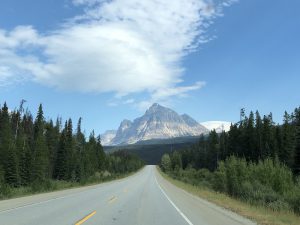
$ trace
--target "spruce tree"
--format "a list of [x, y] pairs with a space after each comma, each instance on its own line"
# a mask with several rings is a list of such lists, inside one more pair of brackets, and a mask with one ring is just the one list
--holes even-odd
[[237, 126], [237, 124], [233, 124], [232, 126], [231, 124], [230, 131], [228, 133], [228, 147], [229, 155], [233, 155], [238, 156], [239, 154], [239, 149], [240, 149], [239, 145], [240, 141], [239, 140], [240, 136], [240, 132]]
[[279, 151], [279, 157], [281, 161], [290, 167], [292, 167], [294, 159], [293, 152], [294, 154], [294, 129], [291, 124], [292, 120], [291, 116], [286, 112], [285, 111], [284, 118], [284, 122], [282, 126], [282, 146]]
[[17, 159], [15, 145], [11, 145], [8, 151], [7, 156], [6, 169], [5, 173], [5, 177], [6, 183], [13, 187], [15, 187], [19, 186], [18, 171]]
[[258, 111], [256, 111], [255, 116], [255, 125], [256, 143], [255, 143], [257, 155], [256, 153], [256, 160], [262, 159], [263, 157], [263, 148], [262, 133], [263, 129], [262, 128], [262, 120], [260, 115]]
[[35, 182], [39, 183], [45, 180], [48, 176], [47, 171], [48, 173], [48, 167], [49, 163], [48, 158], [48, 151], [44, 134], [44, 119], [42, 105], [40, 104], [34, 126], [34, 144], [33, 148], [32, 169], [32, 181]]
[[57, 125], [55, 126], [54, 127], [53, 122], [54, 121], [50, 120], [46, 127], [46, 132], [45, 137], [46, 135], [46, 141], [49, 154], [49, 169], [48, 174], [49, 172], [49, 177], [53, 177], [55, 161], [57, 154], [58, 145], [59, 139], [59, 129]]
[[209, 167], [210, 170], [212, 170], [216, 169], [218, 164], [219, 158], [219, 139], [218, 135], [214, 129], [213, 131], [211, 131], [208, 138], [209, 156], [209, 160], [211, 163]]
[[66, 139], [67, 126], [67, 122], [65, 123], [65, 127], [62, 131], [60, 137], [55, 164], [54, 173], [54, 177], [59, 180], [67, 180], [68, 176], [68, 167], [67, 163], [68, 161], [67, 157], [66, 144]]
[[227, 133], [225, 131], [221, 131], [223, 132], [220, 135], [220, 160], [222, 160], [226, 159], [226, 158], [228, 155], [227, 149], [228, 137]]
[[0, 143], [1, 163], [3, 167], [5, 182], [11, 186], [17, 186], [19, 185], [18, 178], [18, 169], [17, 160], [16, 149], [14, 143], [11, 126], [10, 120], [10, 116], [8, 112], [8, 108], [6, 103], [5, 102], [2, 111], [0, 121], [1, 126], [0, 135], [1, 145]]
[[66, 145], [67, 161], [68, 179], [75, 180], [75, 156], [74, 147], [73, 132], [73, 128], [72, 121], [70, 118], [67, 123], [66, 140]]
[[295, 145], [295, 151], [294, 164], [293, 169], [294, 167], [294, 171], [298, 176], [300, 173], [300, 108], [299, 108], [295, 110], [295, 127], [296, 132]]
[[248, 160], [257, 160], [257, 155], [255, 143], [256, 137], [255, 133], [254, 120], [254, 114], [251, 110], [246, 126], [245, 135], [245, 150], [246, 154], [245, 155]]
[[101, 139], [100, 135], [98, 135], [96, 141], [96, 152], [97, 162], [98, 160], [97, 164], [97, 168], [99, 172], [100, 171], [104, 169], [105, 167], [105, 154], [103, 148], [101, 144]]
[[84, 151], [85, 143], [85, 139], [84, 135], [81, 130], [81, 128], [82, 118], [79, 118], [77, 126], [76, 136], [75, 143], [75, 153], [74, 153], [76, 157], [75, 158], [75, 171], [76, 179], [77, 181], [81, 181], [84, 175], [84, 163], [82, 162]]

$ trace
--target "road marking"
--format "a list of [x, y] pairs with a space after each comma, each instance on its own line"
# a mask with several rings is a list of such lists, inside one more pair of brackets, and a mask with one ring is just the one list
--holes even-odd
[[110, 204], [117, 200], [117, 197], [113, 196], [109, 199], [108, 203]]
[[86, 216], [82, 219], [79, 221], [74, 224], [76, 225], [80, 225], [87, 221], [89, 219], [96, 214], [96, 211], [93, 211], [93, 212]]
[[129, 192], [128, 191], [126, 188], [122, 191], [125, 193]]
[[193, 224], [186, 216], [175, 204], [168, 196], [158, 183], [157, 178], [156, 180], [156, 176], [155, 179], [156, 183], [161, 191], [167, 199], [171, 204], [184, 219], [189, 225], [193, 225]]

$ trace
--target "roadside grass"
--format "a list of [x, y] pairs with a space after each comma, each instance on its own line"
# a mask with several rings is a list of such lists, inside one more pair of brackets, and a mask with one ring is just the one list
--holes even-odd
[[35, 185], [19, 187], [15, 188], [5, 187], [0, 190], [0, 202], [1, 204], [1, 200], [5, 200], [15, 198], [23, 197], [37, 194], [46, 193], [63, 190], [84, 187], [91, 186], [112, 181], [116, 180], [123, 179], [137, 173], [145, 167], [143, 167], [139, 169], [139, 170], [127, 173], [121, 174], [112, 174], [108, 176], [100, 176], [96, 174], [96, 175], [89, 178], [84, 182], [71, 182], [55, 180], [48, 180], [43, 183], [36, 186]]
[[159, 173], [167, 180], [176, 186], [186, 191], [199, 197], [238, 214], [250, 219], [256, 222], [261, 225], [300, 225], [300, 217], [289, 211], [275, 211], [265, 207], [259, 206], [255, 206], [250, 204], [233, 198], [228, 196], [228, 195], [211, 190], [206, 187], [198, 186], [182, 182], [171, 177], [167, 174], [161, 171], [158, 165], [157, 168]]

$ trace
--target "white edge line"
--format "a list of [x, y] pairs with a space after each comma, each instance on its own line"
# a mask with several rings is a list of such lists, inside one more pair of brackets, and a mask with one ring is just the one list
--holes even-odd
[[167, 199], [171, 204], [184, 219], [189, 225], [193, 225], [193, 224], [186, 216], [173, 202], [168, 196], [158, 183], [157, 178], [156, 180], [156, 175], [155, 178], [156, 183], [161, 191]]

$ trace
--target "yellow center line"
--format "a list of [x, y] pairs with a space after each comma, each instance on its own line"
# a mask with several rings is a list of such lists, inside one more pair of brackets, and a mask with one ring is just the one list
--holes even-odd
[[86, 216], [82, 219], [79, 221], [74, 224], [76, 225], [81, 225], [82, 224], [96, 214], [96, 211], [93, 211], [93, 212]]
[[114, 202], [117, 198], [118, 197], [113, 196], [109, 199], [108, 203], [110, 203], [110, 204]]

